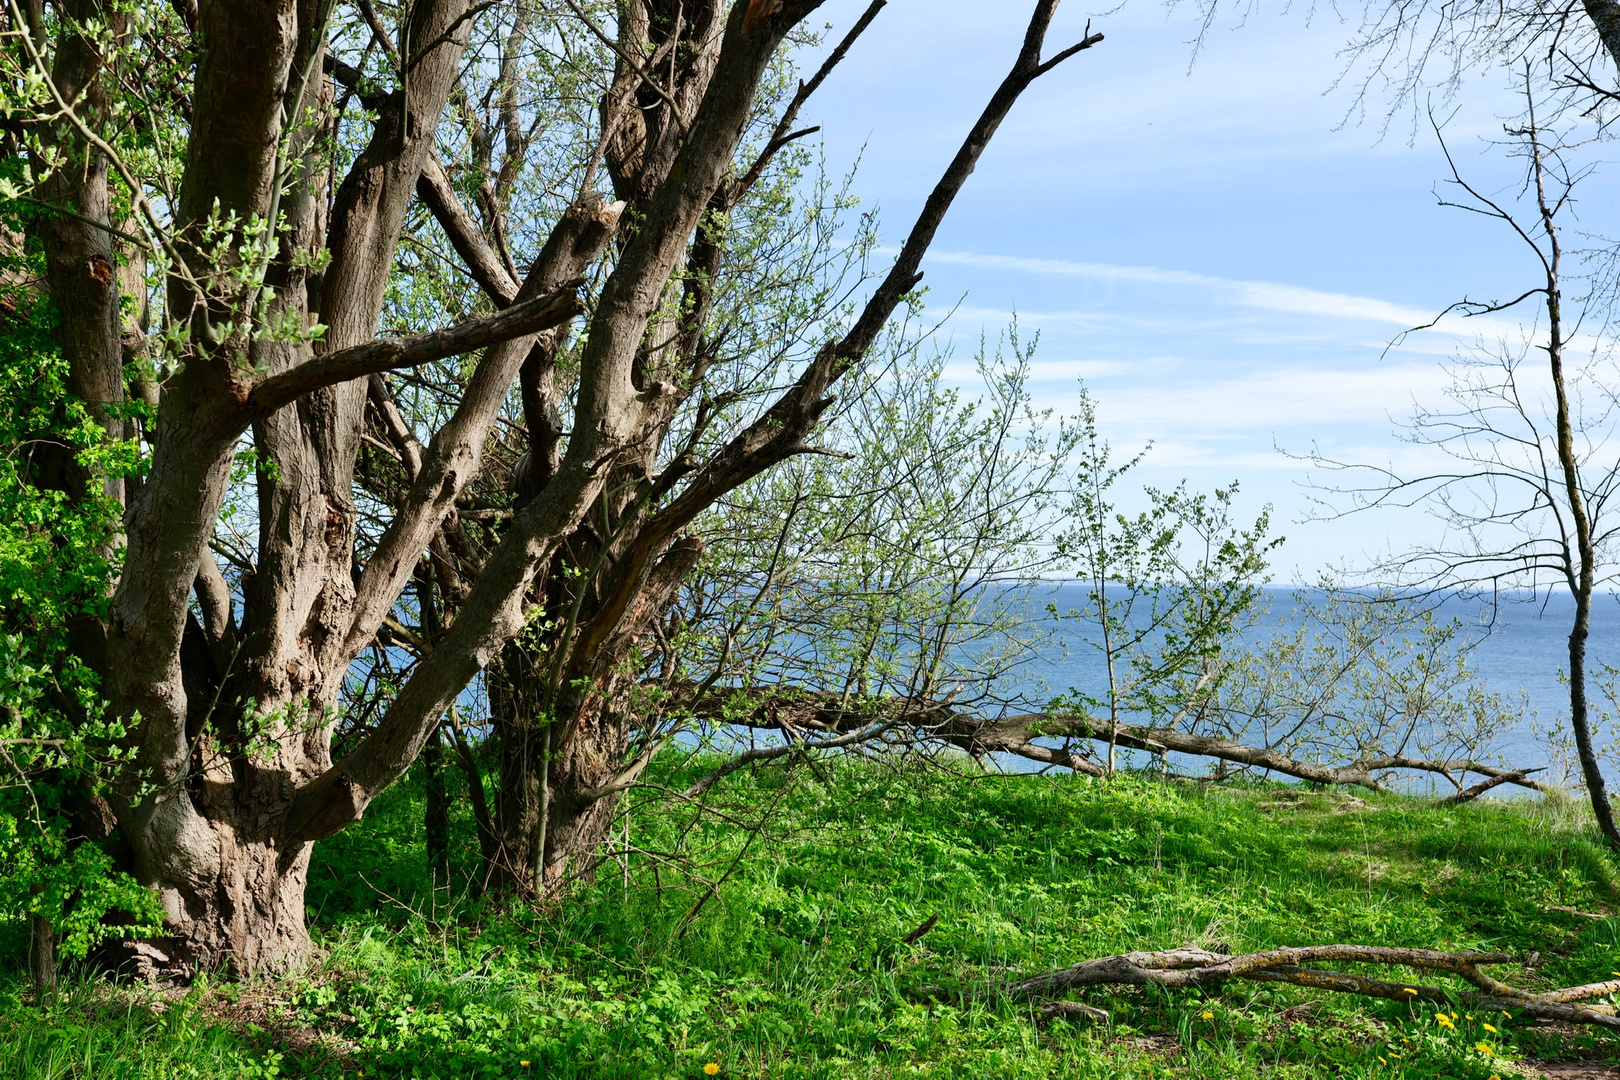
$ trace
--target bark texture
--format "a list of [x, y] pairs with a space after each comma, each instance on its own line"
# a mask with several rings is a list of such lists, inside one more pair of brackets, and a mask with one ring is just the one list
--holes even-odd
[[[346, 827], [428, 747], [441, 783], [440, 724], [471, 678], [493, 666], [509, 683], [496, 808], [475, 807], [492, 872], [546, 891], [590, 864], [620, 791], [657, 740], [645, 730], [640, 668], [672, 598], [704, 549], [691, 526], [712, 501], [810, 445], [837, 380], [860, 360], [917, 279], [922, 255], [995, 129], [1030, 82], [1097, 37], [1043, 62], [1040, 51], [1057, 0], [1039, 0], [1017, 62], [934, 191], [898, 259], [852, 324], [708, 458], [667, 454], [671, 422], [721, 356], [706, 330], [728, 217], [783, 145], [812, 79], [751, 165], [738, 160], [778, 47], [820, 1], [631, 0], [610, 31], [589, 27], [611, 49], [597, 150], [525, 271], [514, 265], [508, 208], [534, 139], [516, 83], [527, 8], [504, 24], [499, 90], [489, 97], [507, 156], [498, 162], [467, 89], [469, 41], [503, 4], [416, 0], [394, 39], [379, 23], [365, 52], [339, 57], [332, 0], [203, 0], [164, 29], [177, 56], [195, 44], [195, 65], [174, 106], [189, 135], [170, 222], [137, 198], [137, 226], [171, 259], [159, 336], [139, 313], [121, 322], [120, 281], [129, 281], [112, 205], [146, 188], [113, 146], [121, 134], [102, 105], [111, 58], [64, 19], [55, 41], [29, 37], [31, 60], [74, 114], [51, 129], [63, 162], [42, 190], [73, 212], [40, 225], [75, 385], [113, 439], [137, 435], [120, 417], [131, 392], [154, 406], [145, 477], [108, 477], [104, 493], [127, 503], [121, 576], [83, 648], [117, 717], [128, 723], [130, 762], [115, 779], [112, 802], [128, 866], [162, 896], [167, 934], [131, 948], [136, 965], [160, 976], [229, 966], [244, 974], [296, 967], [310, 953], [302, 900], [312, 844]], [[382, 333], [389, 286], [419, 204], [484, 293], [455, 327], [407, 336]], [[360, 655], [385, 645], [414, 651], [407, 678], [333, 760], [334, 709]], [[495, 527], [470, 540], [463, 516], [492, 448], [510, 445], [502, 414], [513, 391], [522, 403], [523, 458]], [[421, 365], [464, 355], [464, 381], [430, 433], [402, 416], [392, 380]], [[218, 531], [241, 447], [250, 446], [253, 535], [223, 568]], [[446, 170], [435, 145], [452, 112], [475, 130], [473, 162], [488, 164], [467, 208], [464, 162]], [[358, 96], [374, 119], [344, 174], [331, 175], [339, 105]], [[125, 380], [125, 356], [154, 356], [166, 376], [156, 383]], [[364, 500], [391, 513], [385, 528], [358, 546]], [[477, 779], [476, 754], [450, 713], [457, 764]], [[394, 479], [374, 485], [362, 455], [386, 451]], [[416, 582], [421, 616], [414, 630], [401, 623], [402, 594]], [[100, 19], [102, 0], [61, 0], [65, 12]], [[591, 191], [597, 164], [605, 165], [615, 198]]]

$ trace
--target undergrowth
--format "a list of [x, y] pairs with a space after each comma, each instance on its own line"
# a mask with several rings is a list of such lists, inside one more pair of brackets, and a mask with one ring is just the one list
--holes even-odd
[[[700, 1077], [712, 1063], [723, 1077], [1450, 1077], [1468, 1080], [1518, 1076], [1532, 1057], [1620, 1057], [1612, 1037], [1506, 1016], [1398, 1004], [1245, 983], [1206, 992], [1088, 991], [1083, 1000], [1112, 1014], [1104, 1025], [1042, 1019], [1037, 1004], [997, 998], [998, 981], [1101, 955], [1190, 944], [1241, 952], [1281, 945], [1345, 942], [1513, 952], [1531, 962], [1495, 974], [1529, 988], [1607, 979], [1620, 965], [1616, 869], [1577, 810], [1559, 799], [1486, 800], [1450, 809], [1420, 798], [1275, 788], [1209, 788], [1144, 777], [950, 776], [919, 764], [821, 764], [818, 768], [735, 777], [721, 817], [667, 805], [653, 788], [628, 812], [630, 859], [607, 858], [591, 885], [548, 910], [475, 902], [465, 882], [436, 888], [422, 854], [419, 794], [406, 783], [376, 802], [362, 823], [317, 848], [308, 899], [322, 958], [295, 981], [200, 984], [171, 992], [116, 986], [81, 974], [46, 1008], [29, 1002], [20, 969], [5, 973], [0, 1003], [0, 1078], [510, 1077], [603, 1078]], [[458, 840], [472, 847], [470, 824], [460, 820]]]

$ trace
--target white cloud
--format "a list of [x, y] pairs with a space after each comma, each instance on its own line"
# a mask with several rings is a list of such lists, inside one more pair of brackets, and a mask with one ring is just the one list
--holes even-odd
[[[1432, 322], [1438, 313], [1381, 299], [1329, 292], [1273, 282], [1231, 279], [1180, 270], [967, 252], [931, 251], [924, 261], [1036, 274], [1071, 276], [1096, 280], [1196, 287], [1215, 292], [1224, 302], [1266, 311], [1314, 315], [1382, 323], [1407, 329]], [[1476, 334], [1512, 325], [1447, 317], [1434, 330], [1455, 334], [1465, 324]]]
[[[1167, 306], [1169, 312], [1148, 318], [1134, 312], [1117, 310], [1014, 312], [962, 307], [957, 316], [1006, 323], [1014, 317], [1032, 326], [1135, 326], [1160, 332], [1223, 329], [1229, 338], [1255, 344], [1331, 343], [1360, 352], [1453, 356], [1461, 348], [1524, 350], [1538, 333], [1534, 320], [1539, 311], [1532, 298], [1521, 309], [1527, 318], [1522, 321], [1507, 316], [1449, 314], [1374, 297], [1332, 292], [1284, 283], [1221, 277], [1183, 270], [960, 251], [930, 251], [924, 261], [986, 270], [1202, 290], [1214, 305], [1275, 314], [1313, 317], [1308, 326], [1246, 323], [1191, 317], [1187, 302]], [[1380, 340], [1347, 339], [1341, 329], [1322, 320], [1375, 324], [1395, 331]], [[1575, 335], [1566, 342], [1571, 355], [1603, 348], [1602, 342], [1589, 335]]]
[[1308, 425], [1315, 427], [1402, 418], [1414, 396], [1421, 400], [1434, 398], [1446, 384], [1445, 372], [1434, 365], [1390, 365], [1358, 370], [1262, 369], [1233, 379], [1214, 381], [1170, 380], [1143, 385], [1110, 387], [1102, 410], [1107, 420], [1152, 431], [1279, 431]]

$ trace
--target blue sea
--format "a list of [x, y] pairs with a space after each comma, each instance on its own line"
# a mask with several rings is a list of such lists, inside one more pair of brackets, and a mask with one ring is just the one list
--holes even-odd
[[[1524, 707], [1519, 722], [1490, 749], [1513, 767], [1552, 766], [1544, 776], [1555, 782], [1563, 780], [1556, 752], [1534, 728], [1567, 730], [1568, 689], [1559, 674], [1567, 668], [1568, 639], [1574, 603], [1566, 593], [1543, 594], [1534, 600], [1525, 594], [1503, 597], [1493, 607], [1480, 600], [1452, 596], [1436, 606], [1440, 615], [1462, 620], [1475, 642], [1468, 661], [1487, 687], [1517, 704], [1522, 692]], [[1038, 697], [1041, 685], [1054, 694], [1071, 687], [1096, 694], [1107, 680], [1099, 652], [1072, 636], [1066, 648], [1052, 648], [1022, 669], [1028, 690]], [[1620, 595], [1603, 595], [1593, 605], [1588, 648], [1589, 669], [1606, 662], [1620, 667]], [[1289, 589], [1267, 589], [1265, 601], [1270, 611], [1263, 624], [1286, 630], [1296, 601]], [[1078, 607], [1084, 595], [1080, 585], [1056, 585], [1048, 598], [1061, 609]], [[1178, 761], [1172, 754], [1172, 765], [1191, 774], [1204, 774], [1208, 763], [1195, 760]], [[1589, 694], [1594, 712], [1606, 704], [1589, 681]], [[1605, 769], [1611, 785], [1620, 780], [1620, 770]], [[1510, 796], [1526, 789], [1508, 788], [1496, 791]], [[1139, 755], [1136, 764], [1145, 764], [1145, 756]]]

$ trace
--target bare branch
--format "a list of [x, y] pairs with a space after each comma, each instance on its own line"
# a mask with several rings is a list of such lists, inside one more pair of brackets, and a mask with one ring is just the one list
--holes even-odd
[[317, 389], [387, 371], [415, 367], [553, 328], [584, 312], [577, 292], [584, 279], [577, 279], [554, 292], [514, 306], [493, 315], [464, 322], [453, 327], [395, 339], [382, 339], [322, 356], [264, 380], [247, 395], [246, 406], [250, 416], [264, 416]]
[[[997, 992], [1014, 997], [1054, 996], [1081, 987], [1106, 985], [1159, 986], [1169, 988], [1210, 987], [1234, 980], [1288, 983], [1314, 989], [1407, 1002], [1423, 1000], [1444, 1006], [1456, 1002], [1477, 1009], [1497, 1010], [1620, 1030], [1620, 1019], [1610, 1005], [1578, 1006], [1571, 1004], [1620, 991], [1620, 979], [1536, 994], [1502, 983], [1481, 970], [1483, 966], [1517, 962], [1513, 955], [1498, 953], [1440, 952], [1430, 950], [1340, 944], [1277, 949], [1240, 956], [1228, 956], [1190, 947], [1158, 952], [1138, 952], [1093, 960], [998, 987]], [[1442, 987], [1381, 980], [1358, 975], [1301, 966], [1320, 962], [1344, 962], [1402, 966], [1453, 975], [1479, 988], [1479, 992], [1458, 991]]]
[[872, 0], [867, 9], [807, 82], [802, 82], [756, 160], [744, 173], [732, 193], [732, 204], [754, 185], [777, 153], [792, 141], [817, 131], [819, 126], [792, 131], [792, 127], [804, 104], [848, 53], [855, 42], [873, 22], [888, 0]]
[[498, 305], [504, 307], [513, 303], [520, 287], [479, 226], [460, 201], [436, 154], [431, 154], [426, 160], [417, 185], [418, 196], [433, 214], [473, 278]]

